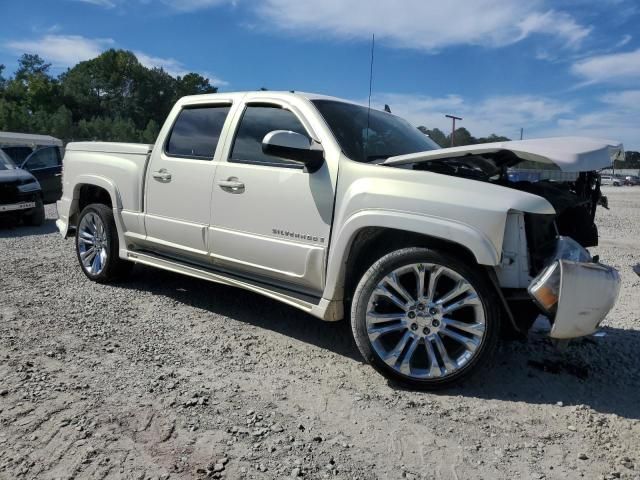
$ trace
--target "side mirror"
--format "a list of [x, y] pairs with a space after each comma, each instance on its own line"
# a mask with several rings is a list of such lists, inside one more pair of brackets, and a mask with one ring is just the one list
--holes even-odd
[[309, 138], [304, 135], [295, 132], [283, 130], [276, 130], [268, 133], [264, 138], [262, 142], [262, 149], [265, 154], [287, 159], [304, 164], [306, 172], [313, 173], [319, 169], [324, 161], [324, 154], [322, 149], [314, 146]]

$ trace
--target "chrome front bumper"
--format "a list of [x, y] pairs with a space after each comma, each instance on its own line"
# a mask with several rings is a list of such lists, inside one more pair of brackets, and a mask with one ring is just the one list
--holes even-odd
[[552, 321], [553, 326], [549, 334], [550, 337], [558, 339], [569, 339], [589, 335], [595, 332], [602, 321], [613, 307], [617, 299], [620, 288], [620, 276], [616, 269], [599, 263], [586, 263], [567, 260], [557, 260], [560, 265], [560, 289], [556, 313]]

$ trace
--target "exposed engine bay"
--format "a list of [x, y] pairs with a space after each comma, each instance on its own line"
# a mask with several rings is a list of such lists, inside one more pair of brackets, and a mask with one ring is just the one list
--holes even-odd
[[548, 180], [532, 181], [515, 180], [510, 179], [508, 169], [523, 161], [512, 152], [505, 149], [497, 152], [478, 154], [470, 154], [449, 158], [442, 158], [429, 161], [405, 165], [403, 167], [487, 182], [537, 195], [548, 200], [557, 212], [557, 216], [539, 215], [526, 215], [528, 242], [532, 256], [532, 270], [536, 270], [552, 249], [557, 235], [569, 236], [586, 248], [598, 245], [598, 232], [594, 221], [596, 209], [599, 204], [606, 206], [606, 197], [601, 196], [600, 179], [598, 172], [580, 172], [574, 181], [561, 182]]

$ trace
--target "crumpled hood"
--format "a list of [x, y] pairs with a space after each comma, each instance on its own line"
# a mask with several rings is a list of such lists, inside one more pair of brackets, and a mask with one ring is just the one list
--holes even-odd
[[439, 159], [459, 157], [471, 154], [478, 154], [493, 153], [506, 150], [511, 152], [521, 159], [546, 164], [554, 164], [565, 172], [581, 172], [598, 170], [612, 166], [613, 161], [624, 159], [624, 149], [621, 143], [609, 140], [580, 137], [555, 137], [548, 138], [512, 141], [488, 143], [441, 149], [391, 157], [382, 164], [392, 166], [407, 164], [426, 162]]

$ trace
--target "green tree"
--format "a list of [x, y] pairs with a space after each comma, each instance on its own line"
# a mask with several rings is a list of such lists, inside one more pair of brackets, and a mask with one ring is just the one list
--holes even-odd
[[437, 144], [442, 147], [446, 147], [450, 146], [450, 140], [448, 141], [446, 136], [441, 130], [437, 128], [431, 129], [431, 130], [423, 126], [419, 126], [418, 129], [431, 138]]
[[159, 132], [159, 125], [152, 118], [148, 123], [146, 127], [140, 136], [140, 141], [143, 143], [154, 144]]

